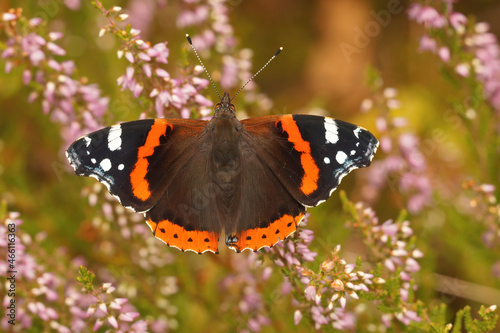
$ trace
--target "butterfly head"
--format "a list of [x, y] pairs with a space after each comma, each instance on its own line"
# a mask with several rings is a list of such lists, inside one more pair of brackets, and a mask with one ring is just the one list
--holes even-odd
[[220, 102], [215, 105], [215, 112], [214, 116], [222, 118], [227, 117], [234, 117], [235, 115], [235, 106], [231, 103], [231, 99], [229, 93], [225, 92]]

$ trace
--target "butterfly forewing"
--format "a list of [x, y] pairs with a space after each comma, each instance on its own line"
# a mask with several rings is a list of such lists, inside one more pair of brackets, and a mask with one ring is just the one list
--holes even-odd
[[87, 135], [75, 141], [68, 149], [66, 153], [69, 161], [78, 175], [94, 177], [107, 186], [111, 194], [118, 198], [123, 205], [139, 212], [147, 211], [158, 201], [175, 175], [189, 160], [189, 154], [194, 155], [197, 151], [191, 148], [204, 134], [206, 121], [174, 119], [145, 119], [120, 124], [102, 129]]
[[259, 157], [267, 164], [297, 201], [306, 206], [315, 206], [327, 199], [337, 187], [344, 176], [354, 169], [369, 166], [378, 146], [378, 142], [372, 134], [365, 129], [349, 123], [325, 117], [309, 115], [280, 115], [247, 119], [242, 121], [248, 134], [248, 141], [257, 152]]

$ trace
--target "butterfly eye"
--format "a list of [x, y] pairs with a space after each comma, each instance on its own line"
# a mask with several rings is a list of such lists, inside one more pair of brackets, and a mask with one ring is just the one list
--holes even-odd
[[236, 112], [235, 106], [232, 104], [230, 104], [230, 107], [233, 112]]
[[215, 106], [215, 109], [218, 109], [220, 107], [221, 103], [217, 103]]

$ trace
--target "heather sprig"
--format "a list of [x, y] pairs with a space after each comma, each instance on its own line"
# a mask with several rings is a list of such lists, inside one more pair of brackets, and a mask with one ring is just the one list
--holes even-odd
[[263, 264], [263, 258], [256, 253], [250, 253], [242, 258], [233, 256], [230, 259], [230, 266], [231, 270], [219, 283], [219, 287], [222, 295], [223, 295], [220, 306], [220, 310], [223, 314], [228, 313], [232, 319], [237, 319], [237, 326], [240, 332], [260, 332], [262, 328], [271, 324], [270, 312], [271, 310], [265, 300], [265, 295], [263, 291], [273, 271], [272, 266]]
[[[500, 48], [497, 37], [489, 31], [489, 24], [477, 21], [472, 17], [468, 17], [454, 9], [453, 1], [438, 1], [434, 2], [414, 2], [408, 10], [409, 18], [424, 26], [425, 33], [420, 39], [420, 51], [437, 54], [446, 77], [454, 84], [461, 87], [465, 95], [463, 101], [452, 100], [453, 110], [460, 118], [457, 125], [466, 128], [464, 146], [468, 148], [474, 161], [473, 166], [478, 169], [460, 179], [464, 185], [462, 189], [475, 193], [475, 199], [470, 200], [470, 205], [475, 211], [469, 215], [482, 222], [488, 231], [483, 236], [483, 242], [489, 247], [497, 241], [498, 219], [494, 214], [498, 210], [494, 188], [498, 187], [500, 166], [498, 157], [500, 138]], [[451, 199], [458, 205], [463, 205], [463, 197], [459, 196]], [[500, 264], [496, 263], [493, 268], [493, 274], [498, 275], [497, 271]], [[483, 211], [483, 216], [478, 218], [479, 213]], [[477, 181], [464, 181], [471, 178]], [[457, 188], [458, 193], [463, 193]], [[490, 211], [489, 215], [484, 212]]]
[[380, 148], [382, 155], [378, 154], [378, 158], [374, 161], [368, 170], [365, 178], [366, 182], [361, 192], [368, 202], [374, 203], [384, 187], [389, 186], [389, 190], [399, 191], [406, 208], [412, 213], [418, 213], [431, 203], [433, 190], [427, 170], [427, 158], [422, 151], [418, 136], [408, 129], [408, 118], [401, 116], [396, 116], [393, 112], [401, 107], [397, 89], [383, 86], [383, 81], [379, 73], [371, 67], [368, 71], [368, 85], [373, 89], [373, 96], [364, 100], [361, 105], [361, 112], [376, 112], [377, 116], [375, 123], [379, 133]]
[[416, 239], [413, 235], [413, 230], [403, 211], [396, 221], [390, 220], [381, 223], [372, 208], [368, 207], [362, 203], [353, 203], [348, 200], [345, 193], [341, 192], [341, 198], [344, 206], [344, 210], [350, 214], [352, 219], [347, 225], [352, 228], [361, 232], [363, 241], [368, 252], [368, 262], [375, 263], [382, 263], [384, 267], [371, 267], [393, 287], [397, 286], [396, 290], [389, 288], [387, 293], [380, 300], [386, 309], [395, 309], [383, 316], [384, 324], [394, 317], [407, 326], [412, 321], [420, 322], [421, 316], [418, 312], [418, 306], [415, 302], [413, 294], [417, 287], [415, 275], [421, 269], [417, 260], [423, 257], [423, 253], [416, 246]]
[[[475, 23], [473, 19], [467, 17], [463, 14], [454, 10], [453, 1], [444, 0], [422, 4], [415, 1], [408, 10], [409, 18], [424, 26], [427, 33], [420, 38], [420, 50], [437, 54], [446, 67], [453, 70], [459, 76], [463, 78], [475, 78], [482, 86], [484, 90], [484, 97], [496, 111], [500, 113], [500, 61], [499, 54], [500, 50], [496, 36], [489, 32], [489, 24], [482, 22]], [[473, 117], [476, 110], [464, 110], [469, 112], [468, 117]], [[467, 80], [468, 84], [474, 85], [473, 80]]]
[[[379, 313], [378, 321], [389, 327], [393, 317], [405, 325], [422, 320], [417, 313], [417, 304], [413, 304], [413, 293], [416, 288], [413, 275], [421, 268], [416, 260], [424, 255], [415, 246], [415, 240], [410, 238], [413, 233], [408, 221], [386, 222], [380, 225], [374, 211], [360, 203], [354, 204], [348, 201], [345, 194], [341, 194], [345, 207], [354, 220], [349, 225], [361, 231], [366, 246], [373, 252], [366, 261], [361, 259], [354, 264], [348, 264], [340, 255], [340, 245], [335, 246], [329, 257], [319, 264], [319, 271], [314, 271], [303, 264], [308, 261], [313, 261], [317, 254], [308, 249], [314, 238], [312, 231], [304, 228], [307, 218], [294, 236], [266, 251], [275, 264], [282, 267], [285, 278], [284, 284], [289, 285], [298, 308], [293, 316], [297, 325], [306, 314], [317, 330], [326, 325], [341, 330], [354, 328], [360, 313], [353, 312], [359, 299], [369, 300], [384, 307], [385, 311]], [[377, 265], [376, 262], [384, 263], [385, 267]], [[361, 268], [366, 266], [372, 268], [368, 270]]]
[[[252, 76], [252, 65], [253, 51], [247, 48], [239, 49], [233, 26], [231, 25], [229, 14], [233, 6], [239, 5], [239, 2], [222, 1], [214, 0], [201, 0], [195, 7], [192, 0], [184, 0], [180, 2], [181, 10], [177, 20], [177, 27], [181, 29], [192, 27], [201, 32], [192, 37], [193, 43], [205, 59], [210, 57], [211, 52], [215, 52], [222, 61], [222, 67], [219, 74], [218, 67], [215, 75], [220, 76], [219, 83], [224, 90], [237, 89], [247, 82]], [[257, 87], [256, 83], [252, 81], [245, 88], [245, 94], [238, 99], [244, 101], [247, 107], [257, 108], [263, 111], [269, 111], [273, 105], [271, 100], [264, 94], [257, 91]]]
[[84, 266], [82, 264], [79, 268], [79, 275], [76, 279], [83, 285], [83, 289], [85, 294], [91, 295], [92, 302], [88, 307], [86, 313], [88, 317], [88, 321], [95, 321], [93, 325], [93, 331], [96, 331], [104, 325], [110, 327], [111, 331], [122, 332], [148, 332], [148, 323], [144, 320], [136, 320], [140, 314], [128, 303], [128, 299], [124, 298], [113, 298], [112, 295], [116, 289], [111, 283], [103, 283], [97, 289], [94, 285], [95, 275]]
[[[152, 116], [162, 118], [168, 113], [185, 118], [190, 118], [193, 110], [198, 116], [207, 117], [212, 111], [213, 102], [204, 97], [201, 92], [210, 82], [197, 76], [204, 72], [200, 65], [183, 69], [179, 78], [173, 78], [169, 72], [162, 67], [168, 63], [169, 50], [165, 41], [152, 46], [149, 42], [141, 39], [140, 32], [129, 24], [124, 27], [122, 23], [128, 19], [128, 14], [124, 14], [121, 7], [115, 6], [108, 10], [104, 8], [100, 1], [96, 0], [95, 4], [102, 12], [110, 23], [100, 30], [99, 35], [103, 36], [107, 32], [111, 33], [121, 40], [121, 44], [117, 52], [118, 58], [124, 57], [128, 63], [125, 74], [121, 75], [117, 80], [118, 85], [131, 91], [136, 99], [141, 97], [146, 107], [144, 116]], [[150, 112], [154, 108], [155, 113]]]
[[45, 114], [50, 115], [51, 120], [61, 125], [61, 134], [67, 146], [77, 137], [101, 127], [103, 123], [103, 117], [108, 108], [109, 98], [101, 96], [101, 92], [96, 85], [88, 83], [86, 77], [77, 77], [75, 73], [75, 65], [73, 61], [64, 59], [66, 52], [57, 42], [64, 36], [59, 32], [46, 32], [44, 22], [39, 18], [28, 19], [22, 15], [22, 9], [14, 9], [2, 14], [2, 22], [0, 22], [0, 38], [6, 38], [5, 47], [0, 44], [1, 58], [5, 60], [5, 72], [9, 73], [14, 67], [23, 67], [23, 83], [33, 89], [28, 98], [29, 102], [41, 101], [42, 109]]
[[469, 147], [478, 161], [477, 165], [482, 178], [481, 182], [498, 183], [498, 170], [500, 166], [497, 156], [500, 139], [500, 48], [497, 37], [490, 30], [489, 24], [484, 22], [476, 22], [473, 17], [467, 17], [454, 9], [453, 1], [446, 0], [422, 3], [418, 0], [412, 4], [408, 11], [409, 18], [424, 26], [425, 33], [420, 40], [420, 51], [430, 52], [438, 55], [445, 77], [464, 92], [463, 100], [451, 100], [455, 112], [462, 120], [461, 124], [469, 131], [468, 136], [474, 144]]
[[[82, 292], [74, 277], [81, 259], [70, 260], [63, 248], [48, 252], [44, 248], [43, 243], [46, 237], [44, 232], [39, 233], [32, 238], [22, 229], [23, 220], [18, 212], [6, 212], [4, 216], [0, 216], [0, 254], [4, 259], [10, 246], [6, 241], [8, 232], [15, 234], [14, 248], [15, 252], [15, 259], [14, 263], [16, 280], [15, 284], [16, 320], [16, 329], [24, 330], [37, 327], [46, 331], [53, 331], [62, 333], [90, 331], [96, 320], [101, 321], [104, 316], [112, 327], [130, 325], [137, 328], [137, 332], [144, 331], [138, 330], [142, 325], [140, 321], [133, 323], [134, 319], [138, 315], [131, 306], [125, 307], [126, 299], [107, 297], [104, 303], [104, 294], [110, 295], [114, 289], [108, 282], [97, 289], [91, 287], [94, 277], [86, 273], [84, 281], [89, 292]], [[5, 306], [10, 302], [10, 298], [5, 290], [6, 284], [1, 283], [0, 289], [4, 295], [2, 301]], [[7, 323], [8, 318], [2, 309], [1, 327], [6, 331], [12, 327]], [[5, 277], [9, 269], [6, 261], [2, 260], [0, 264], [0, 273]], [[108, 312], [102, 310], [109, 308]]]
[[[468, 205], [464, 205], [465, 210], [476, 222], [481, 224], [484, 227], [485, 231], [482, 236], [482, 240], [486, 247], [495, 253], [500, 254], [500, 205], [497, 200], [495, 194], [495, 186], [488, 184], [478, 184], [474, 181], [463, 182], [462, 186], [465, 196], [461, 198], [466, 204], [468, 200]], [[493, 275], [500, 279], [500, 260], [497, 260], [492, 269]]]

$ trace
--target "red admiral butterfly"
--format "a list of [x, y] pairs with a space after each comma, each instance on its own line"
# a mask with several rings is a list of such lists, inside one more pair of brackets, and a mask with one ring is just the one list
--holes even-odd
[[146, 221], [155, 236], [171, 246], [200, 253], [207, 251], [217, 253], [220, 234], [224, 229], [226, 236], [226, 245], [238, 252], [245, 249], [258, 250], [263, 247], [272, 246], [292, 234], [304, 216], [307, 207], [316, 206], [329, 198], [344, 176], [354, 169], [369, 166], [378, 146], [378, 140], [367, 130], [349, 123], [325, 117], [309, 115], [277, 115], [238, 120], [235, 115], [235, 110], [228, 93], [224, 93], [220, 103], [216, 104], [214, 116], [210, 121], [187, 119], [149, 119], [126, 122], [96, 131], [77, 140], [67, 149], [66, 156], [78, 175], [93, 177], [107, 186], [108, 190], [126, 207], [145, 214]]

